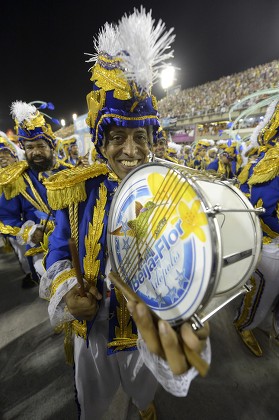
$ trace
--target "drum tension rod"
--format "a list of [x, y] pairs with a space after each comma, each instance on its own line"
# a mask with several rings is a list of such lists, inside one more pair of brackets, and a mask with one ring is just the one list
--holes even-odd
[[205, 213], [209, 215], [214, 215], [218, 213], [233, 212], [248, 212], [252, 213], [259, 214], [265, 213], [265, 208], [261, 207], [260, 207], [253, 209], [226, 209], [222, 208], [219, 204], [217, 204], [210, 208], [207, 207], [205, 210]]

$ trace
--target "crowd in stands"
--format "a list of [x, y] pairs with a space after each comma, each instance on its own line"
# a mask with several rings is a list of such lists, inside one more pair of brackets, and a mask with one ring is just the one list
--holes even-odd
[[[279, 59], [272, 62], [248, 69], [242, 72], [223, 77], [218, 80], [210, 82], [191, 88], [183, 90], [173, 95], [165, 97], [158, 102], [159, 111], [161, 118], [174, 117], [192, 118], [196, 116], [207, 115], [214, 113], [222, 114], [228, 112], [232, 105], [246, 96], [260, 90], [272, 88], [278, 86], [279, 74]], [[256, 99], [252, 98], [246, 103], [242, 104], [243, 108], [251, 106]]]

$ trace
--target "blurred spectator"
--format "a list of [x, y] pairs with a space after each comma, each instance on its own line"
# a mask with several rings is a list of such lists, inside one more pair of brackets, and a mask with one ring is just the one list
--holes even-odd
[[[253, 93], [259, 90], [273, 88], [278, 86], [279, 74], [279, 60], [274, 60], [272, 62], [248, 69], [242, 72], [223, 77], [216, 81], [208, 82], [202, 85], [188, 89], [183, 90], [174, 95], [168, 96], [162, 99], [158, 103], [158, 107], [161, 118], [170, 117], [180, 117], [191, 118], [195, 116], [206, 115], [214, 113], [222, 114], [228, 112], [231, 106], [244, 97]], [[252, 105], [257, 99], [251, 98], [246, 103], [241, 106], [245, 108]]]

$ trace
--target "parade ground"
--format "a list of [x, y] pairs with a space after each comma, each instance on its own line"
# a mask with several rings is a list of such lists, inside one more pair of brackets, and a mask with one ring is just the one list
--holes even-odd
[[[0, 249], [0, 279], [1, 283], [0, 310], [0, 418], [4, 420], [77, 420], [77, 412], [74, 400], [73, 369], [65, 363], [63, 349], [63, 336], [54, 333], [50, 325], [47, 310], [47, 302], [38, 297], [38, 287], [27, 289], [21, 289], [21, 280], [24, 275], [13, 253], [5, 253]], [[193, 382], [187, 397], [181, 398], [172, 396], [159, 387], [155, 398], [158, 420], [279, 420], [278, 392], [279, 374], [279, 348], [263, 329], [256, 329], [255, 334], [263, 348], [263, 355], [260, 359], [253, 356], [240, 340], [232, 324], [236, 308], [240, 302], [235, 300], [213, 317], [210, 322], [211, 330], [212, 362], [207, 378], [198, 377]], [[119, 388], [112, 405], [103, 420], [138, 420], [139, 416], [136, 408]], [[92, 412], [92, 420], [101, 420], [94, 417]]]

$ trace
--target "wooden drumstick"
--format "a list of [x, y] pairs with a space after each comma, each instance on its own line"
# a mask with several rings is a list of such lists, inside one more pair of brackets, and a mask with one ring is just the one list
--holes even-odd
[[72, 238], [71, 237], [68, 241], [69, 246], [72, 258], [73, 269], [74, 268], [75, 269], [78, 282], [80, 290], [80, 293], [81, 297], [86, 297], [85, 289], [84, 288], [83, 277], [81, 271], [77, 249], [75, 242], [76, 241]]
[[[207, 372], [208, 372], [209, 366], [206, 361], [203, 360], [198, 353], [191, 349], [185, 344], [180, 337], [184, 353], [190, 365], [196, 368], [196, 369], [202, 377], [206, 376]], [[124, 282], [118, 274], [114, 272], [110, 272], [108, 276], [109, 278], [114, 284], [123, 294], [127, 301], [132, 301], [138, 303], [140, 302], [145, 303], [128, 285]], [[156, 325], [160, 319], [152, 310], [151, 313]]]

